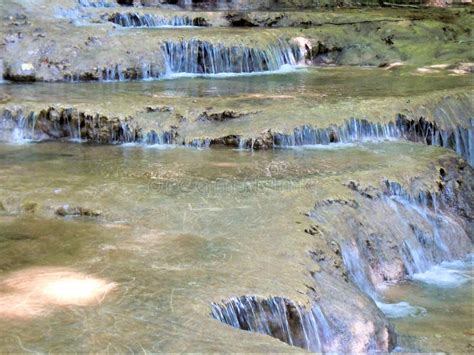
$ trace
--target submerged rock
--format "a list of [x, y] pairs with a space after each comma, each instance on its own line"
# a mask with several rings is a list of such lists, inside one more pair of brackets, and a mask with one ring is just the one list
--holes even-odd
[[38, 203], [34, 202], [26, 202], [22, 204], [21, 208], [26, 212], [30, 213], [34, 213], [37, 211], [38, 207]]
[[229, 120], [240, 118], [249, 115], [246, 113], [240, 113], [233, 111], [222, 111], [224, 112], [216, 113], [211, 113], [203, 112], [203, 113], [199, 115], [197, 119], [200, 121], [223, 122]]
[[98, 210], [95, 210], [78, 206], [73, 207], [68, 205], [65, 205], [60, 207], [56, 209], [55, 214], [62, 217], [69, 216], [77, 216], [96, 217], [101, 216], [102, 212]]

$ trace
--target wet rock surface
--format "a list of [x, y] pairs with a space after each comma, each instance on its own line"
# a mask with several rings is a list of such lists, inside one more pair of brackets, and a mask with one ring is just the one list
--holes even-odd
[[200, 115], [199, 115], [197, 119], [201, 121], [206, 121], [223, 122], [228, 120], [235, 119], [249, 115], [246, 113], [240, 113], [232, 111], [224, 111], [220, 113], [212, 113], [208, 114], [207, 112], [204, 112]]
[[83, 207], [77, 206], [72, 206], [66, 205], [60, 207], [56, 209], [55, 214], [62, 217], [71, 216], [99, 217], [102, 213], [101, 211]]
[[[239, 111], [228, 109], [222, 111], [204, 106], [205, 111], [191, 110], [177, 106], [170, 100], [160, 101], [168, 104], [140, 106], [136, 103], [136, 111], [127, 106], [128, 112], [115, 112], [108, 109], [97, 112], [87, 106], [83, 109], [69, 106], [40, 107], [33, 109], [9, 103], [4, 106], [0, 122], [2, 126], [0, 136], [3, 141], [30, 139], [36, 141], [51, 139], [72, 139], [111, 144], [116, 143], [171, 144], [205, 147], [218, 145], [255, 150], [293, 147], [307, 145], [328, 145], [338, 143], [350, 143], [371, 140], [404, 139], [431, 145], [441, 146], [455, 151], [472, 166], [474, 156], [472, 140], [473, 127], [470, 118], [472, 108], [469, 95], [460, 90], [452, 90], [440, 94], [435, 92], [422, 95], [418, 98], [400, 102], [401, 106], [394, 105], [387, 100], [376, 102], [367, 110], [364, 102], [360, 107], [360, 115], [371, 118], [363, 119], [355, 118], [345, 119], [343, 115], [355, 115], [358, 107], [352, 107], [352, 112], [341, 110], [341, 106], [328, 106], [335, 121], [326, 119], [327, 125], [323, 125], [318, 117], [309, 120], [305, 109], [292, 99], [287, 103], [295, 109], [294, 115], [301, 114], [302, 119], [312, 123], [290, 129], [283, 130], [278, 127], [287, 117], [287, 111], [278, 112], [278, 98], [272, 100], [269, 107], [260, 106], [258, 111]], [[444, 119], [447, 111], [455, 114], [448, 120]], [[385, 119], [378, 115], [379, 111], [384, 111]], [[258, 100], [266, 105], [266, 98]], [[247, 133], [241, 135], [243, 127]], [[199, 107], [195, 101], [190, 104]], [[117, 100], [112, 97], [112, 105]]]
[[[124, 12], [129, 7], [114, 7], [114, 13], [103, 2], [98, 5], [78, 6], [77, 2], [70, 0], [60, 5], [47, 1], [41, 3], [45, 10], [40, 14], [34, 11], [34, 7], [22, 6], [20, 2], [10, 0], [4, 7], [7, 20], [0, 29], [3, 39], [3, 77], [15, 81], [80, 81], [154, 79], [165, 77], [170, 66], [169, 59], [164, 58], [167, 51], [165, 43], [169, 41], [183, 46], [194, 38], [214, 49], [224, 45], [232, 52], [237, 46], [242, 48], [242, 54], [234, 53], [239, 62], [246, 61], [248, 53], [258, 52], [266, 57], [264, 63], [284, 54], [277, 54], [282, 43], [298, 43], [303, 54], [295, 63], [283, 62], [278, 65], [295, 64], [300, 61], [313, 65], [364, 65], [379, 66], [401, 61], [416, 66], [428, 66], [434, 64], [432, 60], [449, 64], [458, 74], [470, 72], [470, 66], [462, 65], [473, 61], [469, 53], [469, 14], [467, 9], [435, 10], [355, 10], [295, 12], [251, 12], [247, 13], [231, 12], [178, 12], [167, 9], [137, 8], [136, 12]], [[166, 31], [123, 30], [113, 26], [125, 28], [172, 26], [209, 26], [213, 29], [200, 31], [197, 37], [189, 30]], [[250, 34], [247, 26], [280, 27]], [[215, 27], [235, 26], [239, 27], [238, 33]], [[186, 60], [198, 62], [206, 58], [207, 54]], [[411, 50], [414, 46], [423, 46], [414, 57]], [[263, 71], [276, 70], [271, 65], [261, 67]], [[245, 72], [245, 68], [234, 68], [232, 72]], [[66, 41], [61, 35], [65, 31], [70, 33]], [[217, 68], [218, 72], [226, 72], [229, 68]], [[191, 63], [186, 68], [194, 67]]]

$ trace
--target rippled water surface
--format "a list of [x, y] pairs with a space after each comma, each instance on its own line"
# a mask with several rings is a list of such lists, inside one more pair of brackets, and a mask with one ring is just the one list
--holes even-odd
[[[210, 304], [232, 296], [245, 294], [272, 295], [284, 294], [294, 298], [301, 283], [302, 258], [307, 257], [308, 237], [303, 231], [307, 223], [304, 213], [311, 209], [316, 199], [339, 189], [349, 176], [387, 174], [397, 168], [393, 161], [415, 167], [418, 160], [442, 150], [421, 145], [396, 143], [352, 145], [329, 149], [299, 149], [259, 152], [161, 147], [152, 148], [51, 143], [0, 146], [0, 200], [3, 206], [0, 216], [0, 299], [5, 305], [15, 294], [4, 282], [11, 277], [20, 285], [34, 285], [36, 274], [48, 270], [70, 270], [114, 284], [95, 301], [88, 305], [50, 303], [31, 317], [21, 317], [14, 307], [9, 317], [0, 319], [0, 352], [32, 351], [207, 351], [292, 351], [291, 347], [270, 337], [236, 330], [210, 318]], [[396, 320], [397, 329], [403, 334], [401, 345], [434, 350], [464, 349], [471, 330], [467, 325], [470, 282], [458, 289], [434, 291], [419, 284], [400, 287], [400, 295], [394, 295], [394, 300], [406, 300], [427, 309], [428, 314], [420, 318]], [[80, 206], [101, 214], [97, 217], [56, 216], [56, 209]], [[29, 289], [28, 302], [43, 295], [38, 289]], [[448, 345], [437, 347], [446, 339], [443, 327], [449, 328]], [[453, 317], [464, 320], [450, 328]]]
[[422, 275], [418, 275], [417, 280], [406, 282], [388, 289], [387, 294], [389, 300], [403, 299], [424, 308], [426, 312], [419, 316], [411, 316], [398, 318], [393, 320], [399, 336], [398, 342], [400, 351], [405, 351], [469, 353], [473, 351], [474, 347], [473, 339], [474, 335], [473, 279], [474, 273], [472, 259], [451, 263], [444, 263], [440, 266], [436, 266]]
[[154, 95], [169, 97], [191, 96], [196, 97], [221, 97], [245, 94], [254, 94], [256, 98], [272, 95], [307, 95], [316, 97], [322, 95], [330, 99], [361, 97], [408, 96], [428, 91], [472, 86], [471, 76], [454, 76], [441, 73], [426, 75], [418, 74], [412, 69], [401, 69], [394, 72], [382, 69], [374, 68], [295, 68], [290, 70], [281, 70], [280, 74], [270, 76], [268, 73], [243, 75], [236, 74], [215, 76], [211, 79], [194, 75], [181, 77], [176, 76], [171, 80], [95, 83], [75, 83], [74, 86], [58, 83], [53, 85], [41, 83], [31, 85], [13, 84], [0, 86], [0, 92], [15, 97], [21, 97], [23, 101], [53, 102], [66, 100], [71, 104], [84, 102], [85, 99], [92, 102], [104, 100], [111, 95], [127, 97], [150, 97]]

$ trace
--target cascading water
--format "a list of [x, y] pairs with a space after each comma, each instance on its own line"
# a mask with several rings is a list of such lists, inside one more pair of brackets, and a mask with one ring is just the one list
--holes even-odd
[[273, 71], [279, 70], [283, 65], [297, 65], [302, 57], [299, 47], [290, 44], [280, 39], [270, 44], [265, 48], [253, 48], [243, 45], [226, 46], [222, 44], [216, 44], [196, 39], [177, 42], [169, 41], [165, 42], [163, 46], [163, 50], [165, 54], [168, 74], [182, 73], [199, 74], [242, 73]]
[[327, 145], [331, 143], [348, 143], [357, 141], [361, 141], [365, 139], [394, 139], [402, 136], [401, 132], [393, 122], [386, 124], [368, 122], [367, 120], [351, 118], [345, 122], [342, 126], [335, 126], [327, 128], [316, 128], [306, 125], [299, 128], [295, 128], [291, 134], [275, 133], [273, 138], [275, 147], [289, 147], [307, 145]]
[[108, 20], [123, 27], [148, 27], [152, 28], [167, 27], [188, 27], [194, 25], [194, 20], [187, 16], [179, 16], [167, 17], [154, 15], [150, 14], [126, 13], [114, 13]]
[[78, 0], [79, 5], [83, 7], [101, 8], [105, 8], [114, 7], [117, 5], [116, 3], [105, 0]]
[[389, 318], [396, 318], [421, 315], [427, 312], [425, 309], [421, 307], [413, 306], [406, 302], [392, 303], [387, 303], [383, 302], [383, 297], [380, 296], [375, 287], [371, 278], [371, 271], [369, 268], [368, 264], [363, 262], [363, 259], [360, 255], [360, 251], [357, 245], [346, 244], [341, 246], [342, 259], [352, 281], [357, 287], [371, 298], [376, 304], [379, 309]]
[[20, 112], [14, 117], [8, 112], [4, 112], [0, 121], [0, 141], [19, 144], [31, 141], [39, 141], [49, 138], [45, 134], [35, 129], [36, 123], [36, 116], [33, 112], [26, 116]]
[[[372, 234], [367, 237], [361, 236], [354, 232], [354, 239], [344, 238], [340, 243], [342, 259], [352, 281], [365, 293], [372, 298], [380, 309], [388, 316], [393, 318], [418, 315], [427, 312], [423, 308], [410, 305], [406, 302], [391, 304], [384, 303], [383, 298], [380, 294], [381, 281], [390, 278], [388, 275], [401, 264], [402, 270], [392, 281], [398, 281], [406, 277], [419, 280], [428, 277], [427, 273], [436, 268], [444, 261], [451, 261], [463, 258], [466, 251], [465, 245], [470, 245], [470, 241], [462, 226], [454, 217], [444, 212], [440, 206], [439, 197], [435, 194], [420, 193], [414, 196], [408, 193], [397, 183], [386, 181], [386, 192], [376, 203], [381, 205], [370, 208], [383, 209], [385, 215], [392, 216], [392, 220], [385, 222], [398, 225], [375, 224], [364, 227], [371, 230]], [[396, 253], [388, 257], [377, 253], [372, 252], [371, 248], [379, 249], [375, 243], [379, 242], [377, 238], [378, 233], [385, 239], [396, 238], [398, 246], [390, 248]], [[460, 247], [450, 248], [456, 242]], [[458, 281], [461, 276], [457, 272]]]
[[136, 143], [152, 145], [162, 145], [174, 143], [175, 135], [173, 131], [156, 132], [152, 130], [143, 134], [130, 120], [121, 120], [117, 118], [110, 119], [100, 115], [90, 115], [71, 108], [61, 109], [50, 108], [37, 114], [33, 112], [25, 115], [22, 111], [14, 112], [5, 109], [0, 116], [0, 142], [21, 143], [32, 141], [40, 141], [54, 139], [66, 139], [78, 142], [87, 141], [101, 143]]
[[171, 41], [164, 42], [160, 50], [153, 59], [141, 60], [140, 64], [133, 65], [113, 64], [97, 69], [92, 73], [80, 73], [68, 74], [65, 79], [72, 82], [97, 80], [95, 81], [120, 81], [137, 79], [146, 80], [163, 78], [183, 74], [200, 75], [213, 74], [241, 74], [271, 72], [280, 70], [286, 66], [296, 66], [302, 57], [299, 47], [291, 45], [284, 41], [279, 39], [264, 48], [252, 48], [242, 45], [228, 46], [192, 39], [192, 40], [175, 42]]
[[402, 133], [409, 139], [417, 141], [421, 140], [424, 144], [439, 146], [451, 149], [468, 161], [471, 166], [474, 166], [474, 118], [470, 118], [470, 126], [466, 127], [453, 127], [449, 130], [442, 130], [434, 123], [427, 121], [423, 118], [416, 120], [410, 120], [400, 114], [397, 119], [397, 126]]
[[140, 80], [148, 80], [161, 78], [165, 75], [160, 64], [156, 64], [152, 61], [141, 60], [141, 64], [137, 64], [136, 66], [126, 67], [122, 64], [111, 64], [107, 66], [97, 68], [94, 73], [79, 73], [69, 74], [64, 78], [69, 82], [92, 81], [111, 82], [115, 81]]
[[[116, 80], [121, 81], [125, 80], [125, 73], [120, 64], [116, 64], [118, 65], [113, 65], [105, 68], [100, 71], [99, 74], [100, 72], [99, 80], [102, 81], [112, 81]], [[143, 78], [143, 73], [142, 76]]]
[[273, 138], [273, 143], [274, 147], [280, 147], [284, 148], [307, 145], [327, 145], [333, 143], [349, 143], [367, 140], [386, 140], [403, 138], [416, 141], [421, 141], [428, 145], [433, 145], [455, 150], [457, 154], [466, 159], [471, 166], [474, 166], [474, 119], [471, 119], [471, 128], [455, 127], [451, 130], [443, 130], [439, 129], [433, 124], [420, 119], [418, 123], [410, 121], [400, 115], [395, 122], [381, 123], [373, 123], [363, 119], [358, 119], [352, 118], [348, 120], [341, 126], [334, 126], [326, 128], [317, 128], [306, 125], [294, 129], [292, 133], [274, 133]]
[[2, 59], [0, 59], [0, 84], [4, 82], [3, 75], [4, 77], [4, 64]]
[[460, 239], [463, 237], [468, 238], [466, 234], [462, 232], [462, 228], [453, 218], [442, 212], [440, 198], [434, 193], [420, 193], [417, 197], [413, 197], [401, 188], [399, 184], [386, 181], [387, 189], [390, 197], [387, 201], [392, 210], [403, 220], [400, 209], [409, 210], [418, 215], [426, 224], [432, 233], [428, 233], [414, 225], [408, 225], [414, 238], [405, 238], [402, 250], [404, 264], [407, 274], [410, 278], [414, 278], [416, 274], [424, 273], [440, 263], [447, 261], [452, 261], [463, 256], [458, 253], [453, 253], [448, 246], [453, 243], [449, 236], [444, 235], [443, 230], [449, 229], [458, 230]]
[[254, 296], [244, 296], [237, 298], [233, 298], [221, 304], [213, 303], [211, 313], [212, 317], [224, 323], [236, 328], [268, 335], [275, 337], [291, 345], [300, 347], [314, 352], [329, 351], [331, 347], [332, 331], [327, 319], [323, 312], [318, 305], [313, 305], [311, 310], [307, 310], [290, 300], [279, 297], [273, 297], [266, 299], [260, 299]]
[[159, 145], [172, 144], [174, 140], [174, 136], [173, 132], [163, 132], [159, 133], [152, 130], [152, 131], [148, 132], [145, 137], [143, 141], [147, 144], [150, 145]]

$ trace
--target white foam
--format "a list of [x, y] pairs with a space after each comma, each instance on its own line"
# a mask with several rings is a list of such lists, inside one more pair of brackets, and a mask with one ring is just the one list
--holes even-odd
[[160, 150], [173, 149], [177, 147], [178, 146], [171, 144], [146, 144], [137, 142], [133, 142], [131, 143], [124, 143], [117, 145], [120, 147], [126, 148], [135, 147]]
[[177, 145], [169, 144], [154, 144], [150, 145], [145, 145], [145, 148], [150, 149], [165, 150], [170, 149], [174, 149], [178, 146]]
[[75, 138], [72, 138], [68, 139], [68, 142], [75, 143], [86, 143], [87, 141], [87, 139]]
[[203, 26], [185, 25], [163, 25], [151, 26], [147, 26], [143, 25], [145, 26], [122, 26], [118, 29], [122, 30], [141, 29], [203, 29], [207, 27]]
[[[323, 144], [311, 144], [280, 146], [276, 146], [276, 148], [288, 149], [319, 149], [323, 150], [340, 149], [355, 147], [362, 149], [368, 149], [363, 145], [368, 143], [377, 144], [383, 143], [387, 141], [394, 142], [399, 140], [396, 138], [377, 138], [373, 137], [373, 138], [368, 137], [366, 138], [354, 140], [353, 142], [342, 142]], [[369, 149], [377, 154], [379, 153], [371, 148]]]
[[19, 128], [15, 128], [10, 132], [4, 132], [0, 136], [0, 142], [13, 145], [23, 145], [42, 141], [48, 139], [49, 137], [43, 134], [41, 134], [32, 138], [24, 138], [29, 135], [27, 135], [24, 130]]
[[406, 302], [392, 303], [394, 304], [380, 302], [376, 302], [379, 309], [389, 318], [398, 318], [413, 317], [422, 316], [426, 314], [427, 312], [425, 308], [417, 306], [413, 306]]
[[201, 74], [195, 73], [168, 73], [159, 79], [170, 80], [182, 78], [224, 78], [241, 77], [256, 76], [267, 75], [284, 74], [293, 73], [297, 71], [301, 71], [306, 66], [298, 65], [294, 65], [286, 64], [281, 66], [278, 70], [269, 71], [247, 72], [238, 73], [232, 72], [214, 73], [216, 74], [206, 73]]
[[36, 142], [36, 141], [29, 139], [12, 139], [4, 140], [0, 139], [0, 141], [2, 144], [13, 145], [25, 145], [27, 144]]
[[415, 280], [431, 285], [444, 288], [451, 288], [458, 287], [472, 280], [472, 261], [453, 261], [451, 262], [444, 262], [438, 265], [433, 266], [428, 270], [422, 273], [416, 273], [411, 277]]
[[319, 150], [317, 149], [325, 150], [342, 149], [356, 146], [356, 144], [354, 143], [331, 143], [329, 144], [318, 144], [308, 145], [294, 146], [290, 146], [287, 148], [296, 149], [307, 149], [309, 150], [314, 149]]

